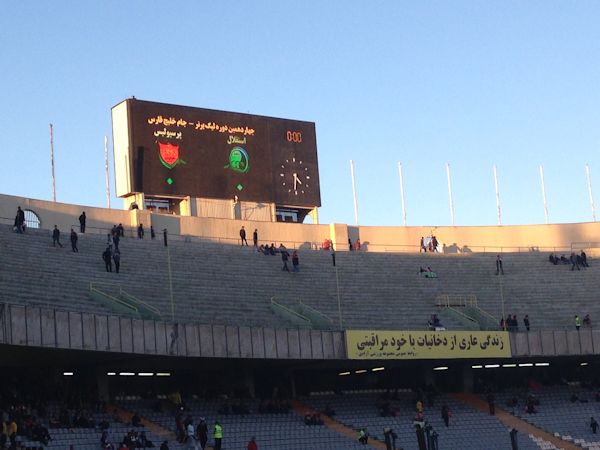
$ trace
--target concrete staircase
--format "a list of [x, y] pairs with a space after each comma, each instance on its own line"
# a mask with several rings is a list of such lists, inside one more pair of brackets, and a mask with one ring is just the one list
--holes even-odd
[[[506, 313], [516, 314], [521, 322], [523, 314], [529, 314], [533, 329], [572, 327], [574, 314], [600, 317], [600, 305], [594, 300], [599, 286], [600, 264], [578, 272], [565, 265], [554, 266], [547, 262], [547, 254], [536, 252], [504, 255], [505, 276], [495, 276], [495, 255], [477, 254], [459, 255], [352, 252], [338, 253], [336, 268], [328, 251], [300, 251], [300, 273], [282, 272], [280, 256], [265, 256], [248, 247], [189, 241], [182, 237], [170, 237], [168, 250], [160, 240], [121, 239], [121, 273], [106, 273], [101, 255], [105, 247], [106, 235], [79, 235], [79, 253], [71, 252], [67, 229], [63, 231], [63, 248], [53, 248], [49, 230], [30, 230], [22, 235], [14, 233], [9, 226], [0, 226], [0, 294], [2, 301], [102, 313], [111, 312], [89, 296], [89, 282], [119, 285], [129, 293], [157, 308], [165, 320], [171, 320], [171, 283], [173, 296], [173, 315], [176, 321], [192, 321], [202, 323], [283, 327], [290, 326], [270, 310], [271, 299], [290, 306], [300, 301], [330, 317], [335, 326], [339, 326], [339, 306], [341, 306], [343, 327], [359, 329], [424, 329], [430, 314], [436, 311], [435, 298], [441, 294], [476, 294], [480, 307], [499, 318], [501, 314], [500, 282], [504, 293]], [[431, 266], [439, 278], [425, 278], [418, 275], [419, 266]], [[459, 329], [460, 323], [447, 322], [447, 328]], [[171, 282], [169, 276], [169, 256], [171, 269]]]

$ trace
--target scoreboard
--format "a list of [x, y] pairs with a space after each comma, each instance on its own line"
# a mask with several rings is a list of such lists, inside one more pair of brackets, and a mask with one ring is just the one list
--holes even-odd
[[185, 196], [222, 199], [232, 199], [236, 196], [243, 201], [269, 202], [283, 205], [314, 208], [321, 205], [316, 140], [315, 123], [143, 101], [131, 98], [113, 107], [113, 132], [115, 159], [115, 169], [117, 173], [117, 195], [122, 196], [137, 192], [152, 196]]

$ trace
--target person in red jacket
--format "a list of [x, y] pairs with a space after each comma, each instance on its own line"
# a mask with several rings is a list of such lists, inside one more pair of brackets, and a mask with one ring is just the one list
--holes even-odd
[[256, 442], [255, 437], [252, 437], [247, 446], [247, 450], [258, 450], [258, 447]]

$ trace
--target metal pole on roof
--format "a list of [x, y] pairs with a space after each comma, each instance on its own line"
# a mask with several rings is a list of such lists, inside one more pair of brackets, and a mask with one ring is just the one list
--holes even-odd
[[500, 203], [499, 188], [498, 181], [497, 168], [495, 164], [493, 166], [494, 183], [495, 187], [496, 202], [497, 216], [498, 225], [502, 225], [502, 220]]
[[51, 165], [52, 187], [52, 197], [54, 202], [56, 202], [56, 190], [55, 173], [54, 150], [53, 128], [53, 124], [51, 122], [49, 125], [50, 139], [51, 161]]
[[353, 198], [354, 206], [355, 224], [357, 227], [359, 223], [358, 220], [358, 206], [356, 189], [355, 174], [354, 161], [350, 159], [350, 164], [352, 183]]
[[545, 186], [544, 173], [543, 166], [541, 165], [539, 166], [541, 185], [542, 193], [545, 218], [545, 223], [547, 224], [549, 223], [549, 219], [547, 201]]
[[451, 221], [451, 226], [455, 226], [454, 204], [453, 199], [452, 188], [451, 175], [450, 164], [448, 163], [446, 164], [447, 180], [448, 185], [449, 205]]
[[107, 204], [107, 208], [111, 209], [110, 198], [110, 194], [109, 171], [109, 167], [108, 144], [108, 139], [106, 135], [104, 138], [104, 145], [105, 167], [105, 172], [106, 192]]
[[595, 206], [592, 189], [591, 174], [590, 168], [588, 164], [586, 163], [585, 167], [587, 183], [589, 197], [592, 211], [592, 218], [595, 223], [596, 221], [596, 213]]
[[401, 202], [402, 210], [403, 226], [406, 226], [407, 224], [406, 208], [405, 203], [404, 182], [403, 181], [403, 170], [402, 163], [398, 161], [398, 170], [399, 172], [400, 186]]

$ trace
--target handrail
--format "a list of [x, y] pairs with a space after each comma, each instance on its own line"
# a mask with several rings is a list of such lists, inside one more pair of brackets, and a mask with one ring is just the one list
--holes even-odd
[[275, 301], [274, 298], [276, 297], [272, 297], [271, 300], [271, 304], [276, 306], [297, 317], [310, 323], [310, 320], [306, 317], [290, 308], [282, 304]]
[[95, 292], [126, 308], [131, 310], [139, 314], [139, 309], [134, 305], [132, 305], [118, 298], [104, 292], [97, 288], [93, 286], [94, 282], [90, 282], [90, 292]]
[[303, 307], [315, 314], [322, 317], [331, 323], [333, 323], [333, 321], [329, 316], [318, 310], [304, 303], [303, 303], [300, 299], [299, 304]]
[[133, 301], [138, 304], [142, 305], [149, 310], [160, 317], [161, 313], [159, 309], [152, 305], [144, 301], [125, 291], [119, 286], [119, 294], [125, 296]]
[[472, 306], [477, 307], [478, 303], [477, 300], [477, 296], [474, 294], [441, 294], [435, 297], [436, 306], [443, 306], [447, 307], [456, 306]]

